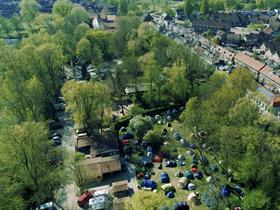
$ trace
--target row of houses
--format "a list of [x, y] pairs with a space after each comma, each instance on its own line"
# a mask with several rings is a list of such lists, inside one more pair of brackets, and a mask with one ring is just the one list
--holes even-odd
[[240, 52], [235, 55], [234, 60], [236, 65], [240, 66], [244, 66], [248, 68], [255, 76], [255, 77], [263, 86], [277, 94], [280, 94], [280, 77], [274, 74], [272, 69], [265, 64], [251, 57], [247, 54], [244, 52]]

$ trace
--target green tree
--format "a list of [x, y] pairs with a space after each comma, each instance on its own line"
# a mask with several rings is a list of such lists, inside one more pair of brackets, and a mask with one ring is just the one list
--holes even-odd
[[67, 110], [71, 111], [75, 122], [81, 127], [88, 128], [92, 131], [94, 129], [98, 128], [102, 129], [104, 121], [110, 119], [111, 115], [111, 100], [110, 93], [106, 85], [99, 83], [91, 83], [87, 82], [85, 83], [81, 83], [74, 81], [69, 81], [64, 84], [62, 89], [62, 93], [65, 98], [67, 102], [67, 107], [66, 105]]
[[69, 15], [74, 6], [72, 3], [66, 0], [59, 0], [55, 2], [53, 6], [53, 10], [52, 12], [53, 14], [57, 14], [63, 17], [65, 17]]
[[41, 6], [40, 5], [36, 0], [22, 0], [19, 5], [20, 9], [20, 14], [23, 20], [30, 24], [31, 22], [37, 15]]
[[146, 117], [144, 117], [140, 115], [139, 115], [137, 116], [136, 116], [130, 120], [129, 125], [130, 129], [133, 131], [137, 138], [142, 139], [147, 132], [149, 130], [153, 128], [152, 122]]
[[249, 193], [245, 195], [244, 200], [242, 204], [242, 206], [244, 209], [253, 210], [257, 210], [268, 209], [269, 203], [270, 203], [270, 199], [263, 191], [259, 190], [254, 190], [256, 191], [249, 192]]
[[118, 15], [121, 16], [125, 16], [127, 14], [128, 10], [128, 5], [126, 4], [128, 4], [126, 0], [119, 0], [118, 7]]
[[193, 9], [192, 0], [185, 0], [184, 7], [184, 11], [186, 16], [190, 17], [192, 15], [193, 11]]
[[[47, 199], [53, 196], [54, 191], [61, 187], [66, 179], [63, 172], [63, 167], [56, 167], [50, 164], [52, 160], [56, 155], [57, 153], [48, 140], [46, 127], [42, 123], [26, 122], [25, 123], [7, 128], [1, 131], [1, 138], [0, 142], [1, 146], [1, 171], [6, 168], [2, 173], [2, 177], [9, 177], [11, 184], [16, 183], [20, 184], [23, 190], [28, 193], [25, 197], [28, 206], [33, 208], [36, 207]], [[19, 198], [18, 202], [21, 202]], [[17, 199], [16, 195], [15, 199]]]
[[209, 12], [209, 0], [202, 0], [200, 8], [200, 11], [204, 16], [208, 14]]

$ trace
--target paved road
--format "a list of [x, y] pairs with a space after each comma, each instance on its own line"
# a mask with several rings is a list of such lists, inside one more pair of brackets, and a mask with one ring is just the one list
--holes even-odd
[[[79, 188], [76, 185], [73, 179], [69, 181], [69, 182], [66, 186], [57, 193], [57, 200], [58, 204], [62, 206], [65, 210], [76, 210], [80, 209], [78, 205], [77, 204]], [[62, 142], [62, 146], [67, 154], [68, 159], [70, 159], [74, 153], [75, 151], [75, 141], [76, 137], [74, 129], [74, 124], [70, 117], [69, 113], [62, 113], [63, 122], [64, 126], [63, 130], [61, 132], [63, 133]], [[72, 171], [66, 168], [67, 172], [67, 173], [70, 177], [70, 179], [74, 177]]]

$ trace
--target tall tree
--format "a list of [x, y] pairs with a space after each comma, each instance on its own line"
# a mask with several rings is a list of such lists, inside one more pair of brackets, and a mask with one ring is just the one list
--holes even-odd
[[54, 191], [62, 186], [63, 180], [67, 181], [63, 175], [63, 168], [54, 166], [51, 164], [52, 160], [56, 157], [57, 153], [48, 140], [46, 127], [42, 123], [26, 122], [22, 124], [13, 126], [1, 131], [1, 137], [0, 141], [1, 147], [1, 165], [0, 169], [1, 171], [6, 168], [9, 170], [3, 170], [2, 176], [8, 176], [12, 183], [17, 183], [21, 184], [23, 192], [27, 192], [24, 197], [28, 206], [33, 208], [37, 206], [54, 195]]
[[191, 17], [192, 13], [193, 13], [193, 9], [192, 0], [185, 0], [184, 6], [184, 10], [185, 14], [187, 17]]
[[208, 14], [209, 12], [209, 0], [202, 0], [200, 8], [200, 11], [204, 16]]
[[24, 21], [26, 21], [29, 25], [31, 22], [37, 15], [41, 6], [40, 5], [36, 0], [22, 0], [19, 5], [20, 9], [20, 14]]
[[128, 4], [126, 0], [119, 0], [118, 7], [118, 15], [121, 16], [125, 16], [127, 14], [128, 10], [128, 5], [126, 4]]

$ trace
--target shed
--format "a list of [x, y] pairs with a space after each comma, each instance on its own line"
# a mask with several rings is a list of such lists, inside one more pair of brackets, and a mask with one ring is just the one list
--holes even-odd
[[129, 189], [128, 186], [128, 181], [126, 180], [122, 180], [124, 181], [113, 182], [112, 185], [112, 191], [114, 194], [120, 192], [127, 191]]

